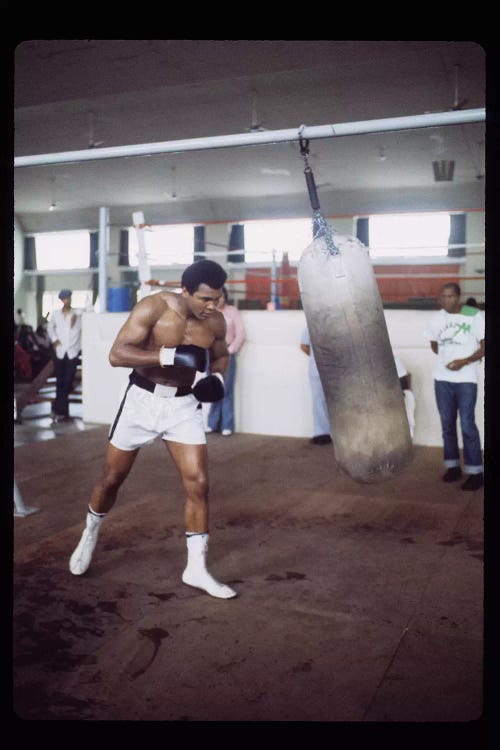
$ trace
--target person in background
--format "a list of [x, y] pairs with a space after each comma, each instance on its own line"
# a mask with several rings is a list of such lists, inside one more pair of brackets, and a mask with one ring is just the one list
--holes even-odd
[[459, 412], [463, 441], [464, 472], [469, 476], [461, 486], [463, 490], [476, 490], [483, 486], [483, 465], [479, 431], [475, 422], [475, 409], [477, 397], [478, 363], [485, 355], [485, 320], [483, 311], [469, 305], [463, 307], [460, 302], [461, 291], [458, 284], [448, 283], [442, 287], [440, 296], [441, 310], [433, 314], [425, 335], [430, 339], [431, 350], [439, 357], [434, 373], [435, 397], [441, 421], [444, 446], [444, 464], [446, 471], [441, 480], [447, 482], [457, 481], [462, 475], [457, 434], [457, 415]]
[[53, 418], [55, 422], [65, 421], [69, 419], [69, 395], [72, 389], [74, 377], [77, 369], [81, 347], [81, 313], [71, 307], [72, 293], [70, 289], [62, 289], [58, 296], [62, 303], [62, 308], [53, 312], [48, 322], [48, 335], [54, 348], [54, 372], [56, 379], [56, 395]]
[[410, 430], [411, 437], [414, 438], [415, 424], [415, 400], [411, 388], [411, 377], [401, 359], [395, 356], [394, 358], [401, 387], [403, 391], [406, 411]]
[[34, 337], [40, 349], [47, 353], [52, 351], [52, 343], [48, 331], [48, 322], [44, 317], [40, 322], [34, 334]]
[[472, 307], [476, 308], [479, 308], [479, 306], [476, 299], [474, 297], [470, 297], [466, 300], [465, 305], [466, 306]]
[[332, 439], [330, 433], [330, 427], [329, 416], [325, 397], [311, 344], [309, 332], [306, 326], [301, 335], [300, 348], [309, 358], [309, 377], [313, 410], [313, 428], [314, 434], [309, 443], [317, 445], [326, 444], [332, 444]]
[[208, 425], [206, 429], [208, 433], [220, 430], [223, 436], [231, 436], [234, 431], [234, 387], [236, 371], [236, 357], [246, 339], [244, 326], [241, 314], [236, 306], [228, 304], [228, 292], [224, 285], [218, 306], [218, 310], [223, 313], [226, 323], [226, 342], [229, 354], [229, 363], [225, 378], [225, 394], [222, 400], [212, 403], [210, 409], [208, 417]]

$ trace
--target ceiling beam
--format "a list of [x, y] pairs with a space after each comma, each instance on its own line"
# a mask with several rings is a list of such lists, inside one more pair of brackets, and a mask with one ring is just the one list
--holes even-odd
[[14, 167], [28, 167], [139, 156], [147, 156], [163, 153], [176, 153], [180, 152], [288, 142], [335, 137], [453, 125], [484, 121], [487, 115], [484, 108], [424, 114], [318, 126], [310, 126], [302, 125], [298, 128], [254, 132], [143, 144], [129, 145], [14, 157]]

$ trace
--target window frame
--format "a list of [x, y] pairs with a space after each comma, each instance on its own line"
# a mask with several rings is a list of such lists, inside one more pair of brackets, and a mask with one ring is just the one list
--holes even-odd
[[[456, 212], [446, 211], [408, 211], [394, 212], [370, 214], [355, 217], [356, 227], [359, 219], [366, 219], [368, 223], [368, 241], [367, 245], [373, 265], [416, 265], [421, 264], [425, 265], [442, 264], [456, 264], [461, 262], [461, 258], [450, 256], [450, 238], [452, 218]], [[381, 254], [372, 245], [372, 241], [370, 235], [370, 220], [375, 218], [388, 217], [405, 217], [420, 218], [441, 215], [448, 217], [449, 221], [446, 244], [441, 245], [437, 243], [427, 246], [433, 249], [437, 247], [447, 248], [445, 253], [435, 253], [423, 254], [419, 253]], [[417, 250], [425, 248], [424, 244], [419, 246], [414, 246]], [[407, 248], [411, 248], [410, 244]]]
[[[150, 268], [161, 269], [165, 269], [174, 266], [188, 266], [194, 262], [195, 248], [195, 228], [199, 224], [183, 223], [181, 224], [157, 224], [148, 226], [145, 230], [145, 238], [147, 261]], [[148, 251], [147, 242], [148, 233], [163, 229], [175, 231], [174, 230], [184, 228], [192, 231], [191, 243], [191, 250], [190, 255], [183, 257], [180, 254], [176, 256], [177, 259], [165, 263], [157, 262], [154, 256], [151, 258]], [[133, 263], [132, 252], [138, 248], [137, 229], [133, 226], [127, 227], [128, 233], [128, 264], [127, 268], [131, 270], [138, 270], [138, 262]]]
[[[286, 218], [248, 220], [241, 222], [244, 226], [245, 230], [245, 246], [244, 250], [245, 258], [245, 264], [251, 267], [263, 267], [272, 265], [273, 261], [273, 250], [252, 251], [248, 247], [248, 227], [252, 225], [254, 226], [258, 224], [263, 225], [299, 223], [304, 225], [309, 224], [310, 232], [310, 238], [300, 242], [297, 249], [288, 250], [284, 248], [275, 248], [276, 255], [274, 259], [275, 263], [281, 263], [283, 259], [283, 253], [287, 252], [289, 262], [293, 265], [297, 264], [305, 247], [313, 241], [313, 229], [312, 218], [308, 217], [292, 217]], [[260, 254], [268, 257], [262, 258], [252, 258], [251, 253]]]

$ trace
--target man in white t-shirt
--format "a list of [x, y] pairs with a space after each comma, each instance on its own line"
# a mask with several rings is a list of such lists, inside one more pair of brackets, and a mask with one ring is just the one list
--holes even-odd
[[444, 445], [444, 464], [446, 471], [442, 478], [446, 482], [458, 480], [462, 476], [457, 435], [457, 415], [459, 412], [463, 441], [464, 472], [469, 475], [461, 488], [467, 490], [476, 490], [483, 486], [483, 466], [479, 432], [475, 422], [475, 408], [477, 397], [478, 363], [485, 355], [485, 321], [483, 312], [477, 308], [460, 305], [461, 290], [457, 283], [444, 284], [441, 290], [440, 302], [443, 309], [433, 315], [426, 333], [430, 340], [432, 351], [438, 355], [438, 362], [433, 372], [436, 401], [441, 420]]

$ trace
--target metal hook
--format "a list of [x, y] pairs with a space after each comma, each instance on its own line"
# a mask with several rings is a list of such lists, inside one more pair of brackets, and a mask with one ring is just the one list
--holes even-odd
[[306, 158], [309, 154], [309, 139], [305, 139], [300, 136], [299, 135], [300, 152], [302, 156]]

